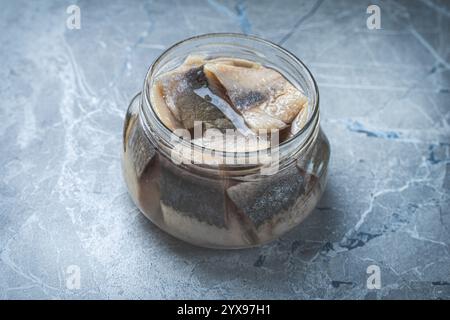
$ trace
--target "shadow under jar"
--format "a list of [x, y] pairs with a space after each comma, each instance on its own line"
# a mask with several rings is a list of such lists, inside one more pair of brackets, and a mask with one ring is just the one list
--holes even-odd
[[[145, 79], [143, 91], [134, 97], [128, 108], [124, 124], [122, 165], [126, 184], [133, 200], [145, 216], [159, 227], [175, 237], [200, 246], [215, 248], [242, 248], [256, 246], [277, 238], [300, 223], [312, 211], [319, 200], [325, 187], [330, 151], [329, 143], [319, 124], [319, 98], [317, 86], [310, 72], [299, 59], [279, 46], [258, 38], [239, 34], [207, 34], [182, 41], [165, 51], [152, 65]], [[232, 164], [226, 159], [220, 164], [210, 164], [173, 161], [173, 151], [177, 142], [194, 153], [204, 151], [201, 147], [184, 140], [180, 142], [158, 117], [152, 105], [150, 93], [153, 83], [158, 76], [181, 65], [186, 57], [193, 54], [213, 58], [228, 57], [253, 61], [279, 72], [308, 98], [306, 120], [302, 129], [276, 147], [276, 170], [263, 170], [273, 167], [275, 162], [247, 163], [243, 160], [257, 156], [256, 152], [215, 152], [215, 156], [235, 160]], [[268, 150], [267, 154], [274, 155], [274, 150]]]

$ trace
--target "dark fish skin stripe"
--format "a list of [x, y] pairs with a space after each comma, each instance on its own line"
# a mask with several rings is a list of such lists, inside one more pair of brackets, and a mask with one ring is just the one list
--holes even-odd
[[235, 104], [237, 109], [243, 111], [250, 109], [254, 106], [263, 102], [264, 101], [268, 99], [267, 96], [262, 93], [258, 91], [246, 91], [246, 92], [238, 94], [239, 95], [233, 94], [233, 100]]
[[169, 163], [169, 159], [162, 167], [162, 173], [160, 182], [161, 192], [161, 201], [166, 205], [184, 214], [196, 219], [221, 228], [226, 227], [225, 208], [223, 193], [223, 187], [220, 182], [213, 179], [203, 178], [184, 172], [180, 168], [175, 168], [173, 164]]
[[300, 175], [295, 167], [291, 167], [285, 172], [278, 175], [255, 182], [244, 182], [228, 189], [228, 194], [230, 198], [257, 227], [271, 219], [275, 215], [280, 212], [289, 210], [300, 196], [305, 193], [305, 182], [304, 177]]

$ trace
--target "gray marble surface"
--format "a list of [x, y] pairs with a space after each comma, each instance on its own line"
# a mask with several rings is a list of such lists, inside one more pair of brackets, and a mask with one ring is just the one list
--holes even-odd
[[[374, 1], [381, 9], [381, 30], [369, 30], [366, 26], [368, 1], [172, 1], [80, 1], [76, 3], [81, 9], [81, 30], [69, 30], [66, 26], [68, 1], [0, 1], [0, 118], [0, 299], [50, 298], [276, 298], [299, 299], [450, 298], [450, 3], [445, 1]], [[216, 251], [193, 247], [164, 234], [141, 215], [129, 198], [121, 174], [120, 158], [122, 123], [128, 102], [141, 87], [148, 67], [163, 50], [175, 42], [196, 34], [225, 31], [250, 33], [281, 43], [304, 61], [316, 77], [321, 95], [322, 124], [331, 142], [332, 156], [328, 186], [319, 206], [302, 225], [273, 243], [256, 249], [236, 251]], [[381, 289], [368, 289], [366, 285], [369, 265], [380, 266]], [[80, 289], [73, 286], [73, 270], [80, 270]]]

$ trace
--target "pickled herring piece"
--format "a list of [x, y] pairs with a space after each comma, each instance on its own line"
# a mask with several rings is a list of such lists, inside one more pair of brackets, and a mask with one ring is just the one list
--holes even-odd
[[302, 129], [305, 125], [308, 119], [308, 102], [306, 102], [303, 107], [293, 121], [291, 125], [291, 129], [290, 132], [292, 136], [294, 135]]
[[253, 61], [242, 59], [237, 58], [233, 58], [221, 57], [222, 58], [217, 58], [209, 60], [208, 59], [208, 63], [217, 63], [226, 64], [238, 67], [253, 68], [260, 68], [261, 64], [258, 63]]
[[152, 86], [150, 93], [151, 100], [153, 103], [153, 108], [156, 114], [166, 127], [173, 131], [177, 129], [182, 127], [181, 123], [175, 118], [173, 114], [169, 109], [164, 99], [161, 84], [157, 83]]
[[274, 213], [285, 212], [289, 210], [295, 203], [300, 196], [304, 193], [305, 189], [304, 180], [295, 167], [290, 168], [273, 176], [268, 176], [263, 180], [244, 182], [238, 184], [227, 189], [227, 193], [230, 198], [235, 204], [253, 223], [257, 228], [266, 223], [270, 223], [270, 220], [274, 217]]
[[233, 247], [241, 247], [244, 243], [248, 245], [255, 245], [255, 242], [251, 242], [246, 239], [250, 238], [243, 229], [239, 220], [233, 217], [230, 218], [227, 227], [219, 227], [197, 219], [196, 217], [179, 210], [177, 210], [161, 202], [161, 206], [163, 214], [164, 224], [174, 235], [181, 239], [201, 246], [220, 247], [227, 245]]
[[255, 109], [249, 110], [244, 112], [244, 116], [245, 120], [249, 127], [256, 129], [268, 129], [266, 130], [276, 129], [281, 130], [287, 127], [287, 124], [282, 121], [277, 119], [270, 116], [262, 110], [258, 108], [253, 108]]
[[309, 114], [308, 113], [308, 102], [306, 102], [303, 107], [293, 121], [290, 127], [288, 132], [286, 132], [286, 136], [285, 139], [289, 139], [295, 136], [306, 124], [307, 123]]
[[169, 226], [182, 237], [195, 239], [200, 237], [204, 241], [212, 245], [219, 245], [222, 243], [227, 243], [237, 245], [244, 243], [248, 243], [256, 237], [245, 225], [245, 217], [241, 217], [239, 213], [230, 209], [227, 201], [229, 201], [226, 196], [226, 184], [218, 183], [214, 179], [206, 177], [200, 178], [173, 166], [171, 162], [166, 160], [161, 163], [162, 173], [160, 183], [160, 192], [161, 198], [160, 202], [163, 214], [164, 223]]
[[161, 200], [166, 206], [170, 206], [176, 210], [182, 211], [187, 215], [192, 216], [198, 220], [222, 228], [226, 226], [225, 206], [223, 196], [223, 188], [212, 179], [207, 178], [199, 179], [192, 175], [185, 173], [181, 170], [175, 168], [168, 162], [162, 164], [162, 177], [160, 186], [161, 190]]
[[201, 55], [189, 55], [181, 66], [176, 69], [179, 69], [180, 71], [184, 68], [187, 69], [191, 67], [198, 67], [204, 65], [206, 62], [205, 57]]
[[219, 131], [212, 134], [208, 134], [209, 130], [202, 138], [192, 140], [192, 143], [210, 149], [219, 151], [234, 152], [250, 152], [254, 151], [263, 150], [270, 148], [270, 141], [267, 137], [252, 135], [254, 136], [245, 136], [237, 132], [233, 132], [232, 134], [226, 133], [224, 134]]
[[[154, 86], [160, 86], [162, 91], [164, 100], [167, 106], [174, 117], [185, 129], [192, 129], [194, 126], [194, 121], [201, 121], [205, 122], [214, 121], [218, 119], [222, 119], [221, 123], [224, 129], [229, 128], [233, 128], [233, 125], [217, 107], [195, 93], [194, 90], [207, 86], [207, 82], [202, 70], [202, 66], [196, 66], [202, 60], [188, 58], [184, 64], [172, 71], [159, 76]], [[163, 109], [156, 106], [155, 109]], [[157, 104], [157, 100], [152, 102]]]
[[[224, 63], [217, 62], [213, 63], [208, 62], [204, 66], [204, 73], [208, 81], [209, 87], [218, 94], [223, 96], [244, 118], [249, 126], [254, 130], [261, 129], [282, 129], [292, 122], [307, 101], [306, 97], [278, 72], [269, 68], [261, 67], [255, 68], [239, 67]], [[265, 121], [259, 121], [255, 122], [255, 113], [261, 117], [265, 118]], [[265, 115], [273, 119], [278, 120], [271, 123]]]

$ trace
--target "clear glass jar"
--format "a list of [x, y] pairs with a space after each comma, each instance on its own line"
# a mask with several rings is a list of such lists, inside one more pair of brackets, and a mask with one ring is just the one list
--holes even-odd
[[[268, 242], [280, 236], [297, 225], [313, 210], [325, 188], [330, 151], [329, 143], [319, 124], [319, 96], [317, 86], [310, 72], [300, 60], [284, 49], [272, 43], [255, 37], [238, 34], [208, 34], [188, 39], [176, 44], [164, 52], [151, 66], [145, 79], [143, 91], [133, 98], [128, 108], [124, 124], [123, 141], [123, 172], [127, 186], [133, 200], [145, 216], [162, 229], [176, 237], [196, 245], [215, 248], [245, 248]], [[217, 152], [216, 156], [235, 160], [235, 165], [225, 161], [220, 164], [199, 164], [174, 161], [171, 153], [174, 148], [173, 134], [157, 117], [150, 101], [150, 87], [157, 76], [178, 66], [190, 53], [212, 57], [232, 57], [255, 61], [279, 71], [308, 97], [307, 119], [303, 128], [288, 140], [280, 143], [276, 150], [276, 170], [262, 171], [266, 167], [272, 168], [274, 163], [243, 164], [240, 160], [254, 156], [251, 152]], [[194, 153], [202, 148], [182, 140], [184, 147], [191, 148]]]

